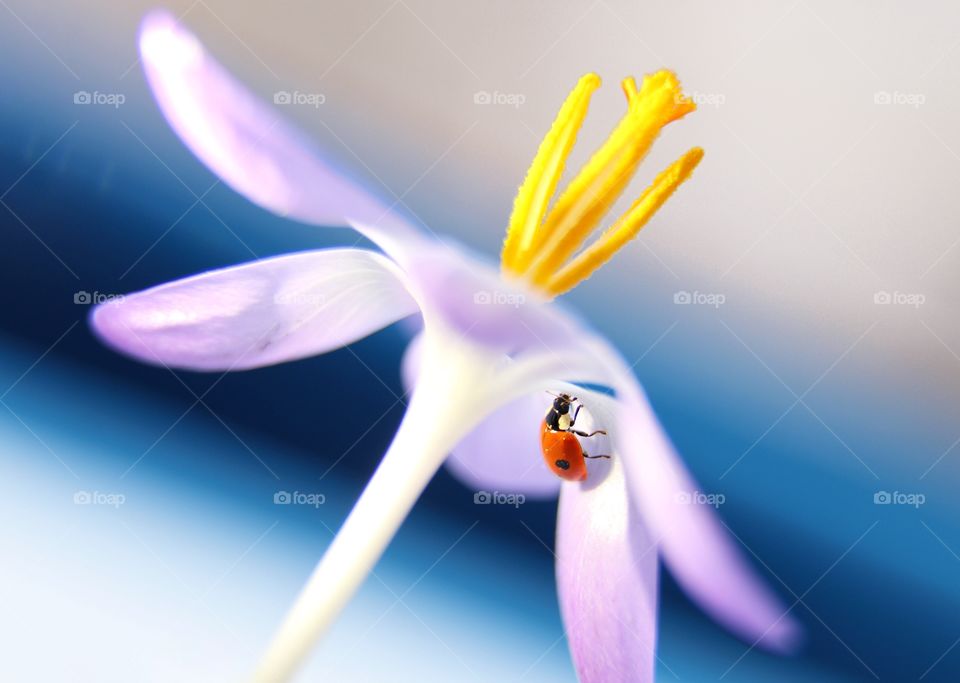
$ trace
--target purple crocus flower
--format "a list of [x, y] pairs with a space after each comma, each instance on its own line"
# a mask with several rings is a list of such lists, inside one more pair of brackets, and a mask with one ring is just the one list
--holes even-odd
[[[381, 249], [325, 249], [260, 260], [162, 285], [94, 309], [92, 326], [107, 344], [142, 361], [202, 371], [242, 370], [293, 360], [339, 348], [406, 317], [420, 314], [424, 329], [407, 351], [403, 371], [412, 394], [406, 414], [380, 465], [287, 616], [254, 677], [259, 681], [287, 681], [370, 571], [432, 476], [448, 457], [453, 472], [474, 487], [558, 497], [557, 580], [562, 613], [578, 675], [583, 682], [653, 681], [659, 556], [690, 596], [717, 620], [743, 638], [778, 652], [793, 648], [799, 630], [778, 601], [752, 573], [708, 506], [692, 504], [696, 489], [631, 372], [614, 347], [553, 298], [585, 279], [641, 228], [699, 162], [702, 152], [694, 148], [661, 174], [622, 218], [583, 251], [576, 253], [625, 186], [662, 127], [693, 109], [670, 71], [647, 76], [639, 90], [631, 78], [623, 83], [629, 110], [611, 136], [547, 211], [598, 77], [586, 75], [566, 100], [517, 197], [499, 272], [483, 260], [415, 230], [380, 201], [332, 169], [310, 145], [239, 84], [167, 13], [154, 13], [145, 18], [139, 42], [147, 78], [165, 116], [186, 145], [227, 184], [253, 202], [277, 214], [316, 225], [349, 225]], [[589, 441], [589, 450], [613, 454], [610, 460], [591, 460], [588, 480], [562, 483], [542, 464], [539, 429], [551, 399], [548, 392], [575, 394], [584, 407], [577, 428], [607, 430]], [[587, 389], [585, 384], [608, 387], [609, 394]]]

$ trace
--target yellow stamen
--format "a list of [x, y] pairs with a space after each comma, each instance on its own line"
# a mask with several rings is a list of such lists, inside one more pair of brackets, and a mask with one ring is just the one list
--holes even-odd
[[544, 288], [547, 294], [553, 297], [568, 291], [590, 276], [628, 242], [634, 238], [649, 220], [683, 182], [688, 179], [703, 156], [703, 150], [696, 146], [658, 175], [654, 181], [622, 216], [594, 243], [584, 250], [568, 264], [557, 272], [545, 283]]
[[564, 191], [544, 223], [543, 232], [547, 239], [538, 251], [536, 259], [528, 269], [528, 276], [534, 285], [542, 286], [584, 242], [626, 187], [663, 126], [694, 110], [696, 105], [683, 96], [675, 75], [668, 71], [660, 71], [645, 78], [638, 93], [632, 77], [622, 82], [630, 109], [606, 141]]
[[628, 110], [607, 139], [565, 189], [549, 212], [547, 208], [587, 110], [591, 95], [601, 82], [595, 74], [584, 75], [567, 98], [538, 152], [516, 197], [502, 253], [502, 269], [505, 274], [520, 276], [544, 293], [553, 296], [563, 293], [588, 277], [636, 235], [681, 183], [687, 179], [703, 156], [702, 149], [694, 148], [661, 173], [626, 213], [593, 244], [574, 256], [624, 190], [663, 127], [696, 109], [694, 103], [683, 94], [676, 76], [670, 71], [662, 70], [645, 77], [639, 90], [633, 78], [626, 78], [621, 84], [628, 103]]
[[548, 203], [555, 191], [567, 159], [586, 114], [591, 95], [600, 86], [600, 78], [593, 73], [583, 76], [565, 101], [549, 132], [541, 144], [516, 197], [501, 257], [502, 270], [520, 275], [526, 267], [537, 242], [537, 233], [546, 212]]

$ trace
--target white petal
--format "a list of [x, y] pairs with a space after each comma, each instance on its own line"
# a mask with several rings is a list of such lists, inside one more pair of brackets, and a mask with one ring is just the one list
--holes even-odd
[[455, 444], [485, 416], [485, 407], [495, 408], [494, 397], [488, 394], [491, 367], [500, 361], [481, 347], [462, 343], [439, 325], [433, 325], [424, 332], [424, 362], [420, 370], [417, 384], [400, 428], [379, 466], [285, 619], [253, 678], [258, 683], [285, 681], [295, 672], [312, 647], [369, 573], [424, 488]]
[[425, 326], [423, 360], [409, 407], [400, 428], [375, 473], [282, 624], [254, 679], [258, 683], [285, 681], [293, 674], [315, 642], [338, 614], [377, 561], [428, 481], [460, 440], [495, 409], [519, 397], [551, 387], [551, 377], [555, 376], [559, 354], [551, 365], [540, 357], [515, 361], [444, 326], [439, 319]]
[[[487, 417], [455, 446], [446, 462], [448, 469], [461, 481], [475, 491], [498, 491], [508, 493], [522, 493], [528, 497], [547, 498], [556, 496], [561, 480], [550, 472], [543, 462], [540, 443], [540, 425], [553, 398], [544, 391], [522, 396], [500, 407]], [[412, 340], [403, 358], [402, 374], [408, 392], [414, 388], [421, 361], [422, 333]]]

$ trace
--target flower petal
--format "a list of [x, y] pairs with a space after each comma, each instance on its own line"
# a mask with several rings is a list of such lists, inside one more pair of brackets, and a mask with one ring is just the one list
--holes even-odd
[[512, 356], [525, 352], [562, 351], [589, 333], [589, 327], [569, 309], [556, 302], [546, 302], [537, 294], [520, 283], [508, 283], [502, 279], [497, 269], [458, 245], [421, 238], [400, 238], [363, 224], [354, 222], [353, 226], [383, 249], [402, 268], [409, 292], [418, 302], [428, 326], [431, 319], [439, 319], [450, 329], [473, 342]]
[[639, 386], [630, 376], [628, 382], [618, 385], [619, 412], [616, 434], [617, 449], [622, 454], [632, 499], [639, 507], [644, 519], [658, 539], [665, 562], [679, 583], [695, 601], [718, 621], [747, 641], [781, 653], [793, 652], [799, 644], [801, 629], [780, 600], [753, 571], [710, 506], [697, 503], [699, 489], [685, 468]]
[[496, 374], [501, 358], [484, 347], [463, 343], [462, 338], [440, 324], [425, 327], [423, 362], [417, 377], [417, 383], [400, 427], [376, 471], [287, 615], [252, 680], [261, 683], [287, 681], [307, 656], [313, 644], [331, 623], [371, 570], [424, 488], [455, 444], [502, 403], [530, 391], [528, 385], [514, 387], [512, 393], [496, 383]]
[[91, 315], [92, 326], [110, 346], [146, 362], [196, 370], [237, 370], [264, 366], [326, 352], [357, 340], [419, 310], [396, 275], [396, 265], [373, 251], [354, 249], [330, 249], [288, 255], [201, 274], [136, 293], [96, 307]]
[[401, 231], [413, 230], [391, 212], [391, 208], [336, 170], [315, 151], [303, 136], [233, 78], [205, 49], [200, 41], [167, 12], [159, 10], [147, 15], [142, 23], [139, 42], [141, 57], [149, 84], [165, 117], [186, 145], [216, 174], [235, 190], [257, 204], [278, 214], [321, 225], [346, 225], [350, 219], [367, 221]]
[[390, 207], [343, 176], [313, 150], [307, 140], [249, 92], [209, 55], [197, 39], [169, 14], [158, 10], [145, 17], [141, 30], [140, 48], [147, 78], [164, 115], [187, 146], [225, 182], [252, 201], [276, 213], [319, 224], [349, 224], [375, 242], [408, 273], [410, 290], [425, 311], [446, 317], [449, 325], [489, 345], [498, 345], [511, 351], [530, 346], [558, 345], [577, 328], [567, 324], [570, 316], [536, 304], [532, 293], [503, 284], [496, 269], [471, 258], [458, 248], [436, 244], [390, 211]]
[[[536, 394], [527, 394], [500, 407], [478, 425], [453, 448], [445, 463], [451, 473], [467, 486], [475, 490], [521, 493], [532, 498], [551, 498], [557, 495], [561, 480], [550, 472], [544, 464], [540, 452], [539, 427], [553, 398], [544, 392]], [[421, 334], [412, 340], [403, 358], [402, 371], [403, 379], [408, 392], [413, 390], [419, 370], [423, 338]]]
[[[603, 374], [602, 379], [587, 380], [614, 388], [617, 398], [594, 392], [578, 391], [599, 426], [609, 427], [613, 441], [613, 452], [622, 459], [631, 501], [659, 544], [664, 561], [681, 586], [713, 618], [747, 641], [773, 651], [787, 653], [796, 650], [802, 639], [802, 630], [783, 603], [753, 571], [710, 506], [687, 503], [697, 500], [698, 489], [665, 433], [632, 372], [614, 348], [601, 337], [580, 336], [566, 356], [581, 367], [581, 372]], [[545, 368], [529, 361], [522, 370], [534, 375], [543, 373]], [[545, 355], [543, 366], [557, 362]]]
[[573, 660], [581, 683], [652, 683], [654, 676], [658, 579], [657, 546], [628, 497], [628, 490], [619, 458], [591, 463], [590, 479], [585, 482], [566, 482], [561, 489], [556, 538], [557, 557], [556, 568], [561, 611]]

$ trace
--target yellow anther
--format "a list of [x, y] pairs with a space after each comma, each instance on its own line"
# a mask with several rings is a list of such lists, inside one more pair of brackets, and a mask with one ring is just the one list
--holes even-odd
[[703, 150], [696, 146], [658, 175], [654, 181], [632, 205], [597, 241], [584, 250], [545, 283], [544, 290], [551, 296], [557, 296], [571, 289], [588, 278], [628, 242], [633, 239], [656, 212], [682, 183], [688, 179], [703, 156]]
[[545, 221], [543, 231], [546, 239], [529, 269], [528, 277], [535, 286], [542, 286], [587, 239], [624, 190], [664, 125], [693, 110], [694, 104], [683, 97], [676, 77], [670, 71], [661, 71], [644, 78], [639, 93], [632, 78], [623, 81], [623, 88], [629, 103], [628, 111], [605, 142], [563, 192]]
[[625, 78], [621, 83], [622, 89], [628, 101], [628, 105], [632, 106], [636, 104], [639, 94], [634, 77], [630, 76]]
[[564, 103], [549, 132], [541, 144], [516, 197], [501, 257], [503, 271], [519, 274], [525, 270], [537, 241], [537, 233], [563, 171], [565, 162], [572, 148], [587, 111], [591, 95], [600, 85], [600, 77], [591, 73], [582, 77]]
[[624, 79], [622, 85], [629, 109], [604, 143], [568, 185], [548, 213], [547, 208], [586, 113], [590, 97], [601, 81], [595, 74], [584, 75], [568, 97], [541, 146], [516, 197], [502, 254], [502, 272], [523, 277], [536, 287], [553, 296], [568, 290], [589, 276], [637, 233], [674, 191], [690, 174], [702, 157], [703, 151], [696, 147], [664, 171], [623, 216], [592, 245], [571, 260], [624, 190], [663, 127], [695, 109], [694, 103], [683, 95], [677, 77], [670, 71], [662, 70], [645, 77], [639, 89], [633, 77]]

